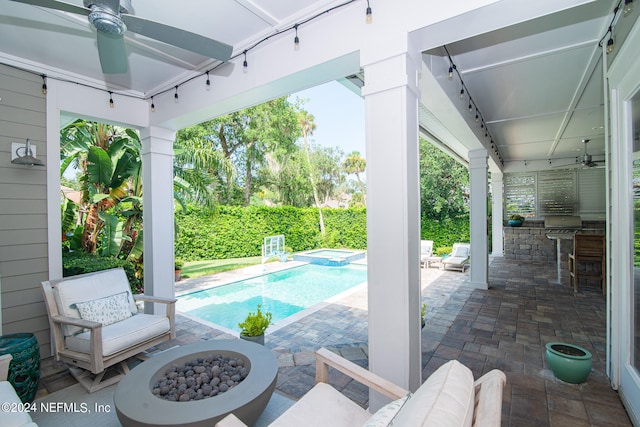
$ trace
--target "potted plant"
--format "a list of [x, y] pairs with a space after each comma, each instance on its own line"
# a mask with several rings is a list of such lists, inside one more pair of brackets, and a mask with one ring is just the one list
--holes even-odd
[[261, 304], [258, 303], [256, 313], [250, 311], [244, 321], [239, 323], [238, 325], [241, 329], [240, 338], [248, 341], [252, 341], [262, 345], [264, 345], [264, 334], [266, 330], [271, 323], [272, 317], [272, 313], [261, 310]]
[[178, 258], [177, 257], [174, 261], [175, 272], [175, 276], [174, 278], [176, 282], [180, 280], [181, 278], [181, 274], [182, 268], [184, 264], [184, 261]]
[[522, 215], [517, 214], [513, 214], [509, 216], [508, 224], [512, 227], [521, 227], [525, 219]]
[[423, 303], [421, 309], [421, 328], [424, 328], [425, 326], [425, 320], [426, 308], [427, 304], [425, 303]]

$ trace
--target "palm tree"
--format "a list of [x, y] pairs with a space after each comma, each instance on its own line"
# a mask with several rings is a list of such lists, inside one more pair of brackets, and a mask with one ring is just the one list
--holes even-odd
[[366, 164], [366, 160], [360, 156], [360, 152], [356, 151], [351, 152], [343, 162], [343, 167], [346, 173], [351, 174], [355, 174], [363, 195], [363, 202], [366, 208], [366, 199], [365, 186], [361, 179], [359, 174], [365, 171]]
[[308, 136], [311, 136], [316, 127], [313, 115], [301, 109], [298, 113], [298, 123], [301, 129], [309, 172], [309, 178], [313, 192], [314, 201], [319, 213], [319, 223], [321, 235], [323, 238], [325, 235], [325, 229], [322, 210], [319, 200], [317, 186], [313, 174], [313, 169], [311, 163]]

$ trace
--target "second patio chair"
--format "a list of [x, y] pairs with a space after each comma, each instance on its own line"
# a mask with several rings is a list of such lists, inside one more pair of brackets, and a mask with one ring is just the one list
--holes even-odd
[[466, 243], [455, 243], [450, 256], [442, 260], [443, 270], [451, 269], [455, 269], [464, 272], [466, 268], [470, 266], [470, 244]]

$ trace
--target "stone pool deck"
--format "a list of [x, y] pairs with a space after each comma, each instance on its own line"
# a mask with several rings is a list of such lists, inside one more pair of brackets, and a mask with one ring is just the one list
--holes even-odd
[[[423, 380], [447, 360], [457, 359], [469, 366], [476, 377], [494, 368], [502, 369], [508, 376], [503, 398], [502, 425], [533, 426], [632, 426], [616, 392], [609, 386], [605, 371], [606, 339], [606, 303], [600, 290], [584, 287], [575, 295], [569, 286], [553, 284], [556, 275], [555, 264], [518, 262], [497, 258], [492, 260], [489, 272], [490, 290], [474, 290], [465, 285], [469, 274], [435, 269], [422, 269], [422, 300], [427, 303], [426, 326], [422, 332]], [[315, 371], [314, 351], [324, 346], [365, 367], [368, 363], [367, 296], [365, 286], [349, 295], [267, 335], [265, 345], [275, 353], [280, 364], [276, 392], [296, 400], [313, 386]], [[585, 383], [578, 385], [568, 384], [556, 379], [548, 368], [544, 356], [544, 344], [550, 341], [567, 341], [586, 348], [593, 353], [593, 370]], [[154, 349], [159, 350], [196, 341], [235, 337], [183, 316], [177, 315], [177, 338]], [[43, 360], [43, 374], [39, 396], [76, 383], [65, 368], [51, 359]], [[331, 374], [331, 384], [365, 408], [368, 401], [368, 390], [340, 374]], [[214, 278], [179, 282], [177, 289], [188, 289], [220, 283], [246, 273], [233, 272]], [[279, 263], [269, 263], [268, 268], [277, 268]]]

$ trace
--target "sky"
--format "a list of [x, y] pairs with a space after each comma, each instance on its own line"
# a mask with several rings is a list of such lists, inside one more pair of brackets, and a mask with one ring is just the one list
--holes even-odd
[[316, 127], [312, 137], [312, 142], [325, 147], [340, 147], [346, 155], [354, 151], [359, 151], [362, 157], [366, 158], [365, 145], [364, 100], [337, 81], [333, 81], [328, 83], [293, 94], [292, 98], [306, 99], [304, 109], [314, 116]]

